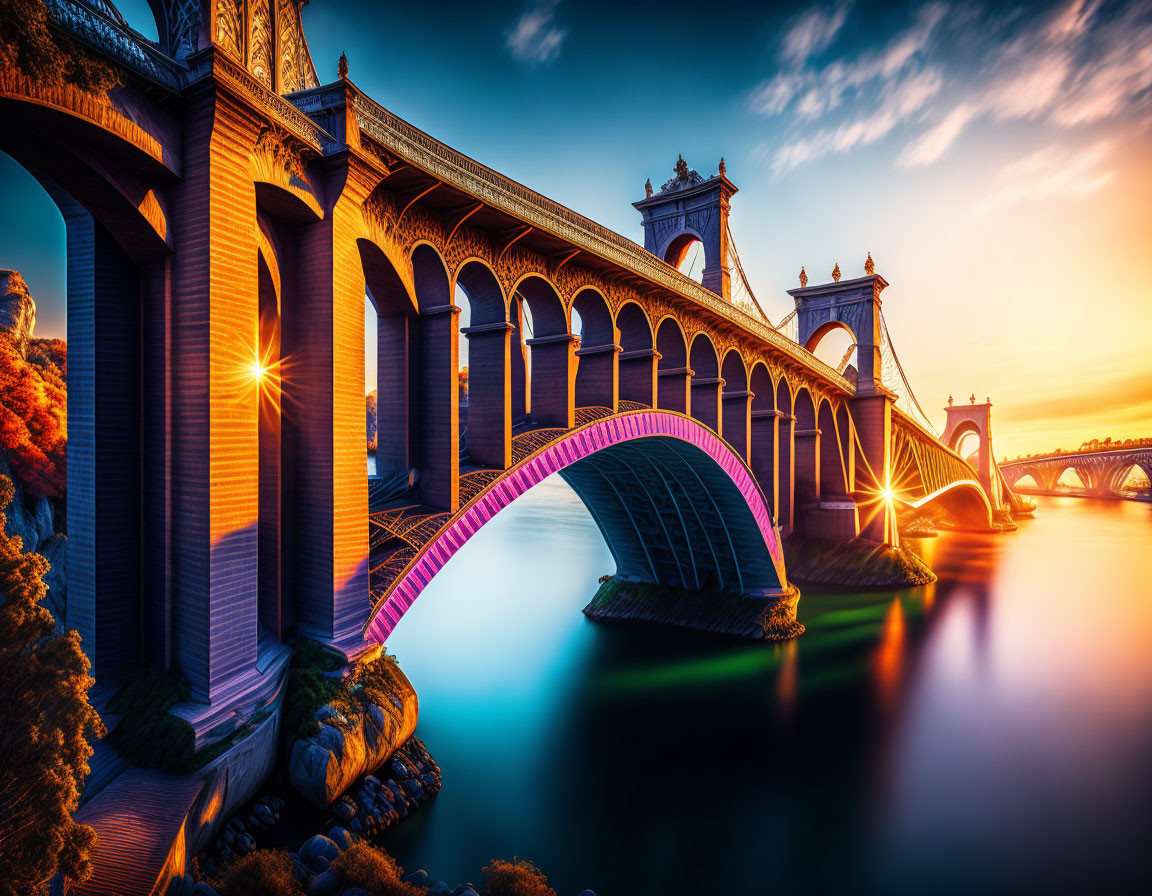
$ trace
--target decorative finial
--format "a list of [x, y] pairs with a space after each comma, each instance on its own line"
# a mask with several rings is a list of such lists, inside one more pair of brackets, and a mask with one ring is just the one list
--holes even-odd
[[832, 277], [834, 281], [838, 282], [841, 277], [841, 272], [837, 262], [832, 272]]
[[975, 401], [975, 397], [974, 392], [970, 397], [970, 403], [974, 405]]
[[986, 402], [989, 406], [991, 403], [990, 397], [986, 397]]
[[806, 287], [808, 281], [808, 277], [805, 270], [803, 266], [799, 275], [800, 283], [802, 288]]
[[338, 65], [338, 75], [340, 79], [347, 79], [349, 70], [348, 61], [346, 55], [342, 52], [339, 58]]
[[875, 271], [875, 266], [871, 255], [869, 250], [867, 257], [864, 267], [866, 274], [873, 275]]
[[948, 400], [948, 405], [949, 407], [953, 406], [953, 396], [949, 393]]
[[723, 156], [719, 164], [718, 171], [721, 176], [726, 176], [726, 167]]
[[679, 180], [687, 180], [689, 176], [689, 170], [686, 161], [683, 159], [682, 154], [678, 154], [678, 160], [674, 168], [674, 172]]
[[645, 185], [645, 191], [646, 197], [650, 198], [653, 194], [653, 189], [650, 178], [647, 178]]

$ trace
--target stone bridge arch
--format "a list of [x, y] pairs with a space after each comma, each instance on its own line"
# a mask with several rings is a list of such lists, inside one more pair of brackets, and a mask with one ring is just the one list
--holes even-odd
[[410, 559], [375, 605], [366, 627], [366, 637], [383, 643], [407, 610], [440, 569], [496, 513], [553, 473], [559, 473], [584, 501], [605, 538], [617, 564], [617, 574], [635, 581], [787, 601], [788, 588], [782, 552], [767, 504], [748, 467], [717, 435], [686, 415], [646, 409], [595, 420], [545, 444], [471, 499]]

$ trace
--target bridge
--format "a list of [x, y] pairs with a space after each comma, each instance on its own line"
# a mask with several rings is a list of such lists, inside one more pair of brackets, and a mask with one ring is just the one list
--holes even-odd
[[[191, 684], [198, 737], [264, 699], [269, 647], [298, 632], [356, 655], [368, 640], [383, 641], [440, 567], [495, 513], [544, 477], [558, 472], [586, 502], [625, 577], [683, 588], [722, 590], [770, 605], [790, 599], [781, 539], [789, 535], [897, 545], [896, 508], [940, 505], [986, 529], [1019, 509], [994, 465], [988, 416], [965, 421], [982, 445], [975, 466], [932, 429], [901, 369], [882, 311], [884, 280], [867, 257], [862, 273], [789, 289], [795, 311], [775, 325], [760, 311], [736, 255], [727, 213], [737, 189], [722, 165], [705, 177], [679, 159], [668, 181], [635, 202], [644, 231], [643, 247], [472, 160], [392, 114], [354, 86], [344, 59], [323, 85], [308, 52], [297, 2], [157, 0], [158, 45], [131, 30], [108, 0], [46, 0], [53, 26], [114, 66], [120, 84], [103, 94], [10, 69], [0, 76], [1, 147], [37, 178], [66, 219], [68, 263], [69, 422], [67, 527], [70, 540], [67, 625], [78, 630], [99, 678], [144, 662], [179, 670]], [[376, 479], [367, 481], [363, 389], [366, 294], [377, 309], [379, 438]], [[812, 354], [827, 333], [839, 327], [851, 333], [857, 362], [831, 367]], [[696, 240], [704, 247], [703, 283], [675, 268]], [[468, 407], [461, 409], [457, 378], [461, 336], [468, 342]], [[733, 302], [733, 279], [752, 301]]]
[[[1102, 497], [1120, 497], [1126, 481], [1134, 468], [1139, 468], [1148, 479], [1152, 481], [1152, 444], [1145, 444], [1117, 447], [1104, 447], [1092, 450], [1031, 456], [1011, 461], [1002, 461], [999, 466], [1006, 482], [1017, 491], [1055, 491], [1063, 474], [1071, 469], [1078, 476], [1087, 494]], [[1031, 477], [1032, 485], [1020, 482], [1024, 477]]]

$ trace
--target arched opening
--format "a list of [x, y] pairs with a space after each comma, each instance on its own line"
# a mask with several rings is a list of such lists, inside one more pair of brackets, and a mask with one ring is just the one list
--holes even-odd
[[616, 324], [620, 337], [621, 352], [619, 360], [619, 399], [653, 407], [656, 390], [657, 356], [654, 350], [652, 330], [647, 317], [642, 308], [634, 302], [627, 302], [618, 311]]
[[[511, 428], [514, 407], [523, 417], [525, 406], [525, 370], [522, 350], [510, 352], [511, 338], [516, 327], [510, 323], [503, 292], [493, 272], [481, 262], [469, 261], [461, 268], [456, 277], [456, 285], [467, 298], [470, 318], [467, 326], [457, 330], [465, 335], [468, 373], [468, 411], [463, 433], [463, 448], [468, 464], [505, 468], [511, 462]], [[458, 400], [459, 384], [455, 385]], [[458, 368], [458, 361], [451, 366]]]
[[819, 430], [820, 462], [820, 493], [823, 498], [841, 497], [848, 493], [844, 468], [835, 416], [831, 403], [826, 399], [820, 402], [817, 418], [817, 426]]
[[1057, 478], [1056, 483], [1056, 488], [1066, 490], [1085, 490], [1088, 486], [1081, 474], [1076, 468], [1071, 466], [1064, 469]]
[[281, 298], [277, 260], [258, 250], [258, 351], [254, 366], [254, 375], [258, 385], [258, 444], [259, 466], [258, 523], [258, 624], [280, 641], [284, 641], [294, 621], [289, 602], [284, 601], [282, 525], [283, 457], [281, 345]]
[[775, 516], [779, 511], [779, 502], [776, 472], [777, 445], [779, 432], [775, 401], [776, 397], [769, 370], [763, 362], [757, 362], [753, 366], [749, 379], [749, 387], [752, 394], [750, 409], [749, 436], [749, 464], [761, 487]]
[[[86, 123], [18, 101], [5, 101], [5, 129], [0, 145], [12, 155], [0, 155], [8, 213], [0, 229], [3, 267], [18, 273], [27, 268], [29, 293], [37, 305], [37, 329], [10, 362], [30, 365], [29, 354], [60, 349], [61, 390], [38, 389], [15, 402], [41, 417], [27, 430], [36, 449], [19, 460], [9, 453], [14, 483], [26, 505], [46, 506], [48, 523], [22, 533], [25, 551], [39, 551], [58, 535], [67, 536], [67, 600], [50, 592], [47, 602], [61, 625], [78, 631], [95, 676], [113, 683], [122, 672], [147, 659], [165, 668], [172, 662], [171, 593], [165, 574], [169, 557], [165, 505], [173, 488], [160, 457], [171, 420], [165, 415], [163, 387], [142, 390], [141, 383], [166, 383], [171, 320], [167, 313], [167, 248], [149, 221], [123, 195], [116, 158], [131, 166], [140, 152]], [[69, 144], [71, 140], [90, 141], [89, 152], [80, 158]], [[244, 360], [243, 383], [252, 383], [252, 352]], [[37, 119], [30, 128], [21, 120], [30, 108]], [[67, 429], [47, 425], [64, 413]], [[53, 337], [65, 340], [66, 346], [44, 343]], [[255, 346], [256, 320], [248, 334]]]
[[670, 317], [666, 317], [658, 325], [656, 338], [658, 359], [657, 365], [657, 407], [688, 414], [690, 405], [690, 393], [689, 382], [691, 374], [688, 364], [687, 343], [682, 329], [677, 321]]
[[821, 434], [817, 428], [816, 417], [816, 409], [808, 388], [801, 386], [794, 397], [794, 476], [795, 482], [794, 493], [797, 506], [816, 501], [820, 499], [821, 471]]
[[1125, 470], [1121, 470], [1116, 479], [1115, 489], [1127, 496], [1145, 496], [1152, 490], [1152, 483], [1150, 475], [1138, 464], [1133, 464]]
[[975, 429], [969, 429], [960, 433], [958, 438], [954, 440], [954, 451], [975, 467], [979, 463], [980, 435]]
[[1016, 480], [1011, 486], [1013, 489], [1030, 490], [1040, 489], [1040, 485], [1031, 473], [1025, 473]]
[[725, 353], [721, 368], [721, 378], [723, 382], [721, 435], [746, 461], [749, 457], [749, 450], [751, 395], [749, 388], [747, 371], [742, 357], [734, 348]]
[[670, 243], [665, 251], [664, 260], [685, 275], [698, 282], [702, 282], [703, 271], [706, 266], [706, 254], [700, 237], [693, 233], [685, 233], [680, 235]]
[[793, 520], [794, 493], [795, 487], [794, 462], [794, 440], [795, 422], [791, 388], [786, 378], [782, 376], [776, 385], [776, 405], [778, 434], [777, 441], [777, 519], [784, 533], [790, 532]]
[[858, 369], [856, 337], [846, 325], [838, 321], [830, 321], [818, 328], [807, 341], [805, 348], [826, 364], [841, 373], [845, 373], [850, 365], [854, 371]]
[[567, 428], [573, 426], [574, 392], [576, 369], [574, 341], [569, 329], [568, 319], [564, 304], [554, 287], [542, 277], [532, 275], [524, 279], [514, 291], [513, 304], [519, 303], [522, 311], [523, 331], [529, 336], [524, 341], [527, 351], [525, 362], [525, 377], [528, 384], [528, 410], [533, 425]]
[[691, 415], [714, 430], [719, 430], [721, 381], [719, 375], [719, 359], [714, 345], [706, 334], [700, 333], [693, 338], [689, 353], [689, 366], [693, 372], [691, 382]]
[[618, 396], [618, 377], [617, 356], [620, 348], [616, 341], [615, 328], [607, 302], [598, 290], [587, 288], [577, 293], [572, 307], [572, 330], [580, 339], [577, 355], [577, 368], [575, 386], [575, 404], [579, 407], [605, 407], [616, 411]]

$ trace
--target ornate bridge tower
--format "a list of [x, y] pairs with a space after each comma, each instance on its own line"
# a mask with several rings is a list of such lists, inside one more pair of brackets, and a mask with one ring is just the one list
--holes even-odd
[[[842, 281], [838, 263], [832, 273], [833, 282], [807, 286], [807, 275], [801, 270], [801, 288], [787, 291], [795, 301], [798, 329], [798, 342], [812, 352], [827, 333], [836, 328], [848, 330], [856, 346], [858, 366], [856, 396], [850, 400], [855, 431], [848, 437], [857, 440], [862, 462], [859, 480], [846, 483], [852, 496], [833, 496], [822, 494], [818, 505], [806, 509], [804, 527], [817, 533], [831, 526], [837, 532], [847, 532], [843, 518], [854, 518], [855, 533], [880, 543], [892, 543], [895, 536], [891, 516], [886, 513], [869, 513], [861, 519], [853, 505], [858, 493], [870, 499], [890, 487], [893, 393], [882, 384], [880, 294], [889, 283], [876, 273], [869, 253], [863, 277]], [[795, 431], [795, 438], [813, 441], [816, 445], [807, 449], [808, 454], [819, 457], [822, 443], [838, 435], [816, 421], [815, 428]], [[848, 506], [853, 506], [852, 514], [844, 512]]]
[[679, 267], [693, 242], [699, 240], [703, 246], [705, 261], [701, 284], [730, 301], [731, 290], [728, 254], [728, 219], [730, 198], [738, 189], [727, 177], [724, 163], [722, 158], [718, 173], [706, 179], [695, 170], [690, 170], [681, 155], [674, 169], [674, 177], [669, 180], [654, 195], [650, 181], [646, 185], [646, 198], [633, 204], [643, 215], [644, 248], [674, 266]]
[[940, 440], [952, 450], [956, 450], [966, 434], [975, 433], [979, 440], [978, 456], [974, 465], [979, 475], [980, 483], [995, 507], [1002, 503], [1002, 493], [999, 476], [995, 474], [995, 464], [992, 443], [991, 416], [991, 400], [977, 404], [973, 393], [969, 405], [954, 405], [950, 396], [945, 410], [947, 415], [945, 429]]
[[794, 298], [798, 325], [798, 342], [812, 352], [827, 333], [836, 328], [848, 330], [856, 346], [858, 375], [857, 394], [882, 391], [880, 350], [881, 344], [880, 293], [889, 285], [883, 277], [875, 273], [870, 254], [865, 265], [866, 276], [841, 282], [838, 264], [833, 271], [833, 282], [807, 287], [807, 276], [802, 276], [802, 288], [787, 291]]

